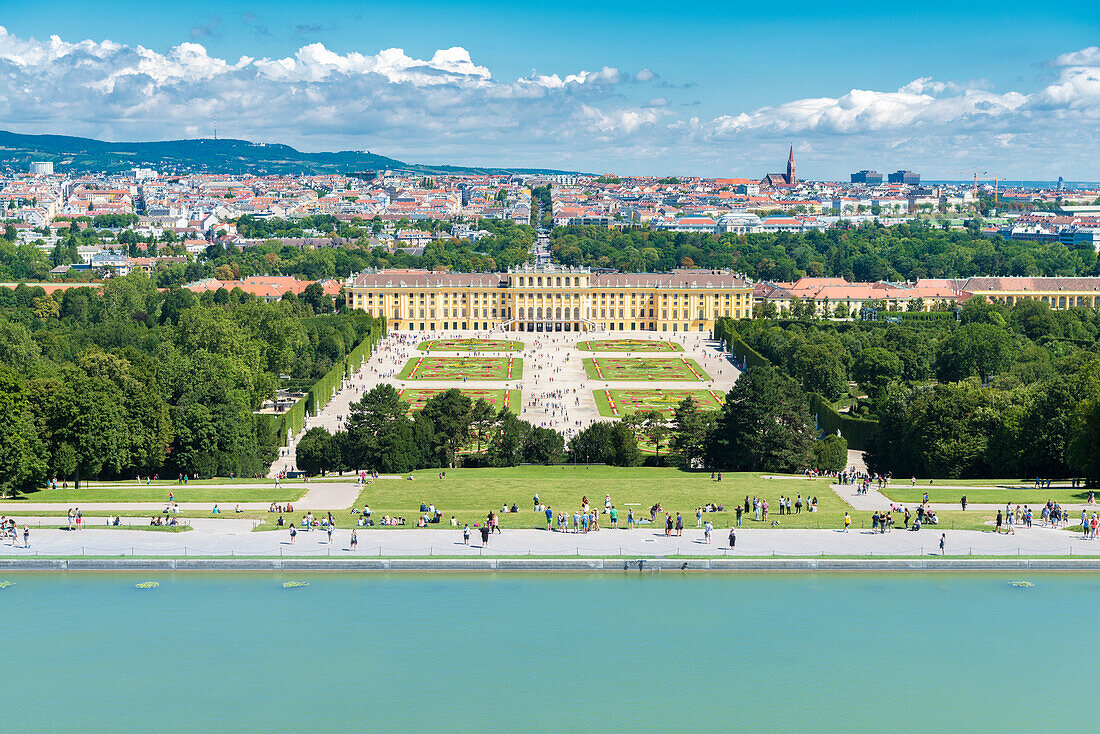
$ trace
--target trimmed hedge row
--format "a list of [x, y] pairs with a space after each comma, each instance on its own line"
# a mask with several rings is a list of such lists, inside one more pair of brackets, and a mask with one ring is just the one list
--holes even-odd
[[716, 322], [714, 332], [715, 338], [721, 342], [724, 348], [731, 352], [734, 356], [746, 363], [747, 366], [770, 366], [770, 361], [742, 340], [734, 328], [734, 321], [724, 317]]
[[[847, 442], [849, 449], [865, 451], [869, 448], [871, 439], [878, 430], [878, 421], [855, 418], [838, 413], [829, 401], [815, 393], [808, 393], [811, 412], [817, 417], [818, 427], [824, 435], [835, 434], [838, 429]], [[734, 356], [744, 361], [747, 366], [768, 366], [772, 363], [766, 358], [744, 342], [736, 332], [732, 320], [721, 318], [715, 323], [715, 335]]]
[[826, 399], [816, 393], [809, 393], [810, 408], [812, 413], [816, 416], [819, 430], [825, 435], [835, 435], [838, 429], [846, 440], [849, 449], [864, 451], [869, 449], [871, 440], [877, 431], [879, 426], [877, 421], [856, 418], [838, 413]]
[[375, 322], [357, 345], [345, 356], [344, 360], [334, 365], [329, 371], [310, 387], [305, 396], [297, 401], [289, 410], [278, 416], [265, 416], [274, 420], [279, 446], [285, 446], [287, 442], [287, 431], [292, 436], [297, 435], [304, 428], [306, 413], [314, 414], [327, 404], [346, 377], [350, 377], [370, 355], [374, 347], [385, 333], [385, 322], [380, 320]]

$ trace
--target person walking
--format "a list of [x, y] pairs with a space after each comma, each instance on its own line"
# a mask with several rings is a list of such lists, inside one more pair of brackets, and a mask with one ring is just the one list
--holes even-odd
[[[544, 513], [546, 521], [547, 528], [548, 532], [552, 530], [552, 524], [554, 516], [551, 508], [548, 504], [545, 508]], [[537, 503], [538, 496], [536, 494], [535, 498]]]
[[327, 540], [329, 545], [331, 545], [334, 528], [334, 525], [331, 523], [329, 523], [326, 528], [327, 534]]
[[628, 508], [627, 526], [628, 530], [633, 530], [634, 526], [634, 517], [632, 508]]
[[293, 546], [296, 542], [297, 529], [292, 523], [289, 529], [290, 539], [291, 546], [292, 544]]
[[676, 537], [682, 537], [683, 525], [684, 525], [682, 515], [678, 511], [676, 518], [675, 526], [676, 532]]
[[736, 541], [735, 528], [731, 528], [729, 533], [728, 540], [730, 548], [734, 548]]
[[961, 497], [960, 503], [961, 505], [962, 511], [966, 511], [967, 502], [967, 498], [965, 494]]
[[351, 532], [350, 541], [350, 550], [353, 552], [357, 549], [357, 534], [355, 529], [353, 528]]
[[852, 521], [850, 515], [846, 511], [844, 518], [844, 532], [847, 533], [851, 525]]
[[713, 527], [711, 521], [707, 520], [704, 524], [704, 537], [706, 545], [711, 543], [711, 535]]
[[29, 528], [25, 523], [23, 530], [23, 542], [24, 548], [29, 548]]
[[739, 505], [735, 507], [735, 527], [741, 527], [742, 523], [742, 518], [743, 512], [742, 507]]
[[945, 553], [946, 536], [943, 532], [939, 541], [939, 548], [942, 557]]
[[462, 532], [463, 540], [464, 545], [469, 545], [469, 541], [471, 532], [468, 524], [465, 524]]

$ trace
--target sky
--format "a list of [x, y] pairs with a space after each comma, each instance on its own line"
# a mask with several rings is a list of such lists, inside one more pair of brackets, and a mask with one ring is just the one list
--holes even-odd
[[653, 2], [649, 0], [527, 3], [437, 2], [433, 0], [296, 2], [117, 0], [107, 4], [68, 0], [34, 3], [0, 0], [0, 128], [18, 132], [78, 135], [118, 141], [213, 137], [216, 120], [218, 136], [290, 144], [302, 150], [368, 150], [409, 162], [569, 169], [603, 173], [753, 177], [782, 169], [793, 144], [800, 178], [836, 180], [862, 168], [918, 171], [928, 179], [957, 179], [974, 169], [1010, 179], [1100, 180], [1100, 12], [1086, 2], [1035, 2], [808, 3]]

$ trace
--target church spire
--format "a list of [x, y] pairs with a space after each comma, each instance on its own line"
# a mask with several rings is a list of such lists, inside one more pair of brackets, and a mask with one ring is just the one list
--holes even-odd
[[795, 165], [793, 153], [793, 143], [791, 146], [787, 166], [786, 177], [788, 185], [793, 185], [796, 183], [795, 170]]

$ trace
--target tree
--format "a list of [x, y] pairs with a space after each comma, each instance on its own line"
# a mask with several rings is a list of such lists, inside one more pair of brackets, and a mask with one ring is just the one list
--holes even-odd
[[713, 426], [714, 418], [712, 413], [703, 414], [699, 411], [697, 403], [690, 397], [686, 397], [674, 408], [671, 449], [677, 456], [681, 466], [688, 468], [692, 466], [694, 462], [702, 460], [705, 455], [707, 435]]
[[346, 454], [342, 458], [344, 464], [351, 467], [375, 470], [390, 473], [404, 473], [418, 466], [419, 449], [413, 444], [413, 424], [408, 417], [408, 404], [401, 399], [393, 385], [381, 384], [367, 392], [358, 402], [350, 405], [347, 423], [347, 438], [341, 440], [341, 445]]
[[490, 403], [483, 398], [479, 398], [472, 406], [469, 412], [469, 419], [470, 429], [476, 442], [476, 453], [481, 454], [483, 444], [490, 434], [497, 421], [497, 415]]
[[666, 417], [662, 412], [656, 410], [644, 411], [640, 416], [641, 420], [641, 430], [643, 434], [655, 448], [655, 460], [657, 465], [660, 466], [660, 446], [669, 433], [669, 428]]
[[506, 408], [502, 408], [496, 416], [495, 429], [491, 437], [487, 454], [487, 460], [490, 465], [498, 467], [515, 466], [523, 461], [524, 453], [531, 427], [528, 423], [521, 420]]
[[44, 458], [45, 449], [37, 433], [23, 379], [12, 369], [0, 365], [0, 490], [29, 489], [45, 481], [48, 467]]
[[324, 474], [340, 462], [334, 451], [336, 444], [332, 435], [322, 427], [314, 427], [305, 433], [299, 441], [295, 449], [297, 467], [309, 475]]
[[800, 341], [793, 342], [787, 351], [785, 363], [787, 373], [801, 384], [805, 391], [818, 393], [829, 400], [838, 400], [847, 390], [846, 372], [835, 351], [830, 349], [823, 344], [808, 344]]
[[527, 463], [545, 465], [550, 465], [560, 463], [564, 449], [564, 437], [557, 431], [550, 428], [532, 426], [528, 435], [523, 457]]
[[601, 421], [592, 424], [575, 435], [568, 444], [569, 459], [576, 463], [603, 463], [615, 466], [635, 466], [642, 462], [635, 433], [629, 425], [622, 421], [618, 422]]
[[831, 434], [814, 443], [814, 466], [820, 471], [841, 471], [847, 467], [847, 441], [841, 436]]
[[805, 395], [797, 384], [771, 367], [754, 365], [742, 374], [729, 392], [716, 426], [708, 438], [707, 463], [711, 468], [732, 470], [792, 472], [806, 468], [812, 463], [815, 431]]
[[314, 313], [326, 313], [332, 311], [332, 298], [324, 293], [323, 287], [320, 282], [313, 282], [306, 286], [302, 293], [300, 300], [308, 305], [313, 309]]
[[988, 323], [972, 322], [958, 328], [940, 342], [935, 367], [938, 379], [942, 382], [956, 382], [978, 373], [984, 385], [992, 374], [1002, 371], [1010, 365], [1012, 344], [1011, 339], [1004, 329]]
[[1074, 436], [1070, 444], [1068, 453], [1070, 465], [1077, 471], [1086, 476], [1093, 486], [1100, 481], [1100, 399], [1084, 400], [1078, 407], [1074, 416]]
[[871, 347], [861, 351], [852, 364], [852, 377], [873, 397], [880, 396], [885, 389], [887, 385], [900, 379], [905, 369], [901, 359], [893, 353], [881, 347]]
[[471, 400], [458, 389], [450, 389], [434, 395], [425, 402], [421, 415], [431, 422], [434, 432], [439, 460], [445, 466], [454, 467], [458, 452], [469, 441], [471, 424]]

